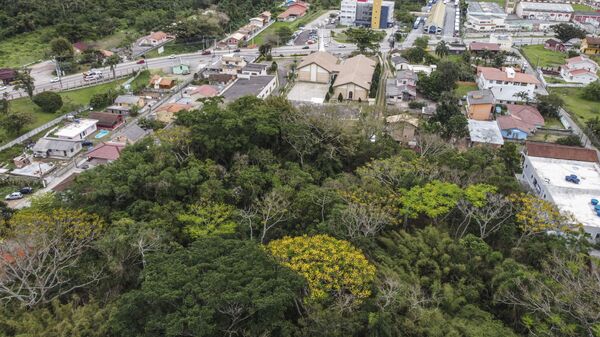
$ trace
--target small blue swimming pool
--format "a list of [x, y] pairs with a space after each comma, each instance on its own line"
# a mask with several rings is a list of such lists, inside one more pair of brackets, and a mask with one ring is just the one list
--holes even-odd
[[95, 137], [97, 139], [103, 138], [104, 137], [109, 134], [109, 131], [105, 130], [100, 130], [102, 131], [99, 131]]

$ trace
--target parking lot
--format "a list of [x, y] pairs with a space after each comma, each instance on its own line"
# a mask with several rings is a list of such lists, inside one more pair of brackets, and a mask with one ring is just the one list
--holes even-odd
[[298, 46], [307, 44], [307, 42], [311, 41], [314, 43], [308, 43], [310, 44], [317, 43], [318, 37], [318, 33], [316, 29], [307, 29], [303, 31], [294, 39], [294, 45]]

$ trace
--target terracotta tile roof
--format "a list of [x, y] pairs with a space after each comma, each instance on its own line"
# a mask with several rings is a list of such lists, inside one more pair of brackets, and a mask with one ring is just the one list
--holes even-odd
[[149, 36], [150, 39], [158, 40], [162, 40], [167, 38], [168, 35], [164, 32], [160, 31], [156, 32], [152, 32]]
[[471, 42], [469, 45], [469, 50], [476, 51], [482, 51], [486, 50], [493, 51], [500, 51], [500, 45], [496, 43], [475, 42]]
[[509, 78], [505, 69], [500, 69], [489, 67], [477, 67], [477, 75], [482, 74], [486, 80], [494, 80], [514, 82], [534, 84], [539, 84], [540, 82], [533, 76], [529, 74], [519, 72], [515, 70], [515, 75], [513, 78]]
[[290, 16], [301, 16], [305, 14], [307, 10], [307, 8], [306, 4], [302, 3], [294, 3], [294, 4], [290, 6], [282, 13], [278, 15], [278, 18], [287, 18]]
[[215, 88], [209, 85], [201, 85], [190, 92], [190, 95], [198, 94], [203, 96], [204, 97], [213, 97], [218, 95], [218, 90]]
[[590, 71], [586, 69], [577, 69], [573, 70], [570, 70], [569, 72], [570, 74], [575, 76], [584, 74], [588, 74], [595, 76], [597, 75], [595, 73]]
[[600, 44], [600, 37], [594, 36], [588, 36], [584, 39], [586, 40], [588, 44], [596, 45]]
[[105, 112], [91, 112], [88, 117], [94, 119], [98, 120], [97, 126], [100, 127], [109, 127], [111, 128], [123, 121], [123, 116], [121, 115]]
[[193, 108], [194, 107], [190, 104], [170, 103], [168, 103], [159, 108], [158, 111], [163, 111], [172, 113], [176, 113], [183, 110], [188, 110]]
[[538, 126], [544, 125], [545, 121], [538, 109], [532, 106], [527, 105], [507, 104], [506, 106], [508, 111], [510, 115], [515, 117], [527, 123], [533, 125]]
[[376, 63], [375, 61], [363, 55], [358, 55], [348, 59], [342, 64], [338, 66], [339, 70], [339, 73], [333, 85], [335, 87], [350, 83], [355, 84], [369, 91]]
[[94, 159], [115, 160], [119, 158], [122, 151], [126, 144], [118, 143], [102, 143], [86, 154], [88, 159]]
[[314, 63], [328, 71], [332, 72], [337, 70], [338, 58], [331, 54], [327, 52], [320, 51], [315, 53], [310, 54], [304, 57], [301, 62], [298, 66], [298, 69]]
[[518, 129], [527, 133], [528, 134], [535, 129], [534, 125], [527, 123], [513, 116], [509, 115], [504, 116], [497, 116], [496, 120], [501, 130]]
[[535, 142], [531, 142], [527, 141], [525, 151], [528, 156], [546, 158], [591, 162], [598, 162], [598, 156], [595, 150], [571, 146], [560, 145], [551, 143]]

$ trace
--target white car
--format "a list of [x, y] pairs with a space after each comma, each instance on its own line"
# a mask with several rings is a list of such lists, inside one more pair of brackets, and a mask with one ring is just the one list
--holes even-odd
[[175, 59], [176, 57], [177, 56], [173, 54], [169, 56], [169, 59]]
[[346, 48], [346, 45], [338, 45], [338, 48]]
[[9, 87], [5, 86], [0, 86], [0, 91], [3, 91], [7, 89]]
[[5, 200], [14, 200], [21, 199], [23, 198], [23, 194], [20, 192], [13, 192], [5, 197]]
[[56, 78], [52, 78], [50, 81], [50, 83], [56, 83], [60, 81], [59, 77], [54, 77]]

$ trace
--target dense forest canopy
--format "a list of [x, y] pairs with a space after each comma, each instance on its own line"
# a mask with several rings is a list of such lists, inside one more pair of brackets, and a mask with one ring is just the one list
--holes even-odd
[[357, 122], [345, 120], [332, 108], [294, 108], [285, 99], [245, 97], [223, 106], [218, 99], [206, 101], [202, 111], [181, 112], [175, 125], [125, 149], [119, 160], [81, 174], [68, 191], [35, 198], [30, 209], [3, 213], [3, 264], [12, 266], [0, 275], [0, 336], [277, 336], [282, 337], [415, 336], [600, 336], [600, 276], [587, 255], [590, 245], [575, 226], [561, 236], [547, 235], [546, 230], [569, 227], [569, 223], [551, 204], [521, 192], [513, 174], [520, 169], [517, 147], [509, 145], [499, 149], [479, 147], [459, 151], [435, 134], [422, 130], [420, 152], [403, 148], [386, 135], [383, 123], [366, 107]]

